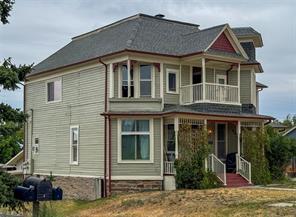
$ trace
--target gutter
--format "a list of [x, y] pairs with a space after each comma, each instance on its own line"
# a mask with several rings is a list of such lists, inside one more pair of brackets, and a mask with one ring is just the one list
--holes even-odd
[[[107, 185], [106, 181], [107, 171], [107, 118], [108, 117], [104, 116], [104, 192], [103, 196], [106, 197], [107, 197]], [[104, 112], [107, 112], [107, 86], [108, 82], [107, 73], [107, 65], [100, 59], [99, 58], [99, 62], [104, 65], [105, 69], [105, 79], [104, 102]], [[109, 173], [109, 179], [111, 175]], [[110, 162], [110, 159], [109, 160]], [[110, 168], [109, 169], [110, 171]]]

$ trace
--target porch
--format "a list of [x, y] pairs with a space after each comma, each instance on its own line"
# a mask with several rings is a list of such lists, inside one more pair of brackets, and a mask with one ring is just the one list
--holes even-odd
[[[208, 143], [211, 149], [211, 153], [205, 161], [206, 169], [215, 173], [219, 180], [226, 186], [228, 185], [233, 186], [232, 183], [227, 183], [227, 180], [237, 179], [239, 177], [234, 177], [230, 174], [236, 174], [248, 184], [252, 184], [251, 175], [251, 163], [247, 161], [243, 158], [245, 149], [248, 144], [243, 144], [242, 137], [242, 129], [245, 128], [253, 129], [258, 127], [262, 127], [263, 123], [262, 121], [233, 120], [223, 119], [222, 118], [215, 120], [209, 119], [193, 118], [175, 117], [171, 118], [165, 119], [164, 124], [164, 175], [174, 176], [176, 173], [174, 166], [174, 160], [178, 158], [180, 154], [179, 149], [181, 148], [179, 145], [179, 129], [182, 124], [190, 125], [191, 130], [203, 127], [206, 127], [208, 134]], [[226, 167], [232, 162], [233, 167]]]
[[182, 69], [180, 66], [180, 104], [186, 105], [194, 103], [207, 102], [229, 104], [240, 104], [240, 81], [241, 77], [240, 74], [241, 68], [239, 62], [229, 62], [222, 60], [211, 58], [194, 58], [183, 62], [183, 64], [187, 64], [191, 66], [189, 70]]

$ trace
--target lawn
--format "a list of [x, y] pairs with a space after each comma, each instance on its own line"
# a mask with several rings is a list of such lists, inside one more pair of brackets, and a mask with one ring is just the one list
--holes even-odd
[[292, 207], [269, 207], [270, 204], [281, 202], [289, 202], [296, 203], [296, 191], [273, 190], [259, 189], [236, 188], [232, 189], [228, 188], [219, 188], [221, 189], [203, 190], [181, 190], [169, 192], [148, 192], [117, 196], [107, 199], [103, 199], [91, 202], [67, 200], [59, 202], [52, 203], [54, 213], [47, 216], [56, 216], [65, 217], [69, 216], [78, 217], [98, 217], [111, 216], [130, 217], [135, 216], [139, 217], [143, 216], [167, 216], [171, 217], [178, 216], [269, 216], [295, 216], [296, 212], [296, 205]]

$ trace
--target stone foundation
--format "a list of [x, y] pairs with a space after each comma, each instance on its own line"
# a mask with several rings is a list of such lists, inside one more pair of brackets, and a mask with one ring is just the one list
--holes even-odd
[[63, 198], [66, 199], [72, 199], [89, 200], [93, 200], [97, 199], [101, 197], [101, 191], [100, 180], [95, 178], [73, 177], [68, 177], [56, 176], [54, 177], [53, 186], [56, 187], [61, 187], [63, 190]]
[[149, 191], [159, 191], [163, 189], [163, 182], [160, 180], [112, 180], [111, 182], [112, 190], [112, 194], [119, 194], [132, 192]]

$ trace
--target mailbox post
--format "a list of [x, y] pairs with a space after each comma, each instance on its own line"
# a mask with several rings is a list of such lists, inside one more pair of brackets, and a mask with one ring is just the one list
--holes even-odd
[[21, 200], [27, 202], [33, 202], [33, 217], [38, 217], [39, 215], [39, 211], [40, 201], [62, 200], [63, 196], [63, 192], [61, 188], [57, 187], [58, 188], [52, 188], [52, 183], [48, 180], [44, 178], [40, 178], [32, 176], [30, 176], [24, 180], [22, 186], [17, 186], [14, 190], [14, 197], [19, 200]]

